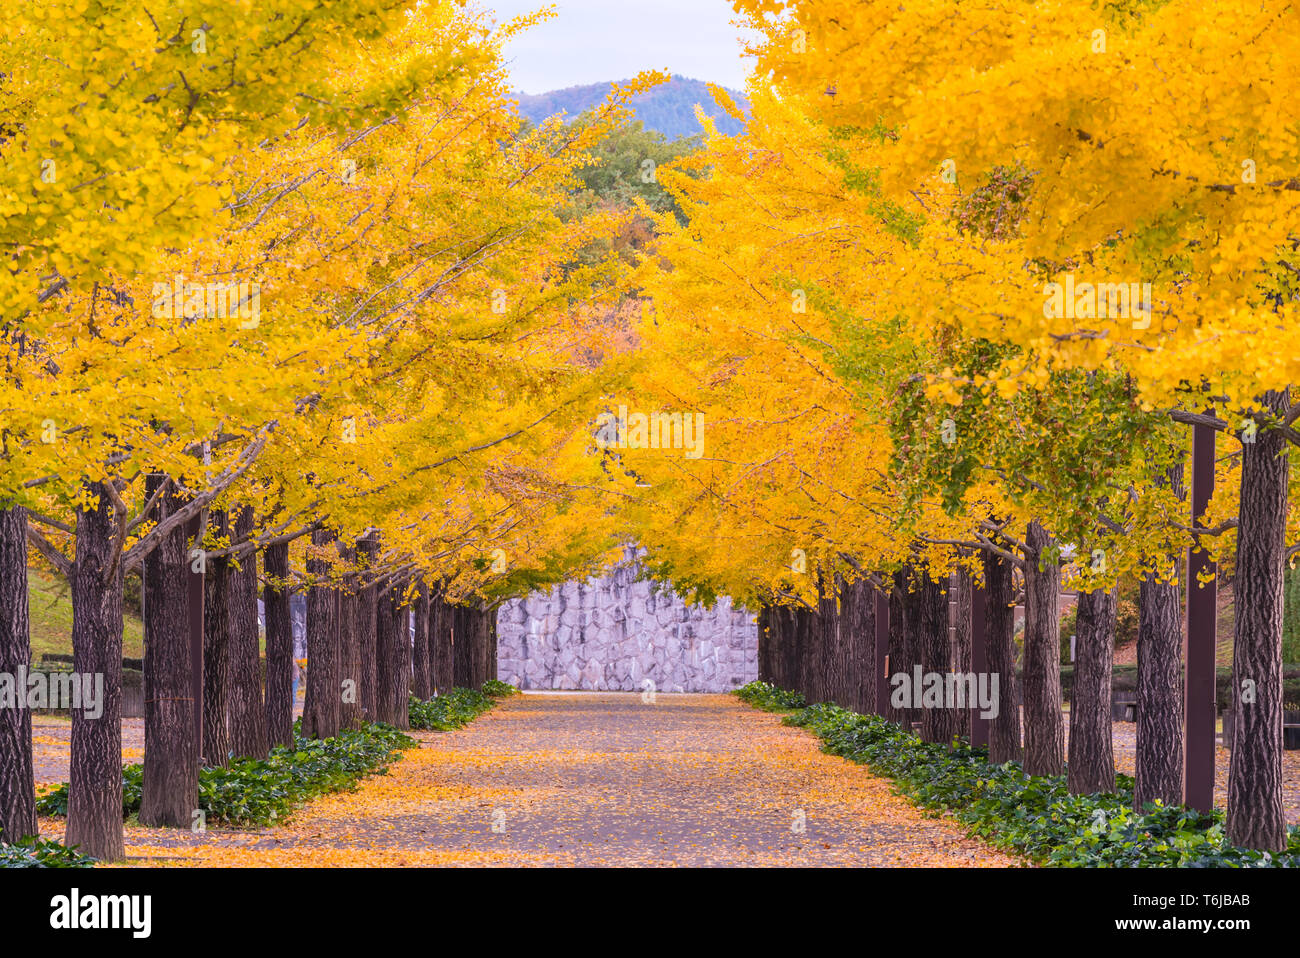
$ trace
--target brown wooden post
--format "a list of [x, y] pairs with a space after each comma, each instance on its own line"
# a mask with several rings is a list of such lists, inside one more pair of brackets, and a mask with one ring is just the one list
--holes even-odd
[[890, 621], [888, 592], [876, 590], [873, 593], [876, 606], [875, 617], [874, 665], [876, 672], [876, 692], [875, 713], [882, 716], [887, 715], [891, 688], [887, 671], [888, 643]]
[[[1216, 693], [1215, 654], [1217, 604], [1216, 565], [1206, 552], [1194, 547], [1188, 549], [1184, 662], [1184, 805], [1202, 811], [1212, 811], [1214, 802]], [[1193, 428], [1191, 483], [1192, 522], [1194, 527], [1203, 527], [1202, 519], [1213, 492], [1216, 438], [1214, 427], [1196, 424]], [[1197, 580], [1202, 575], [1212, 578], [1202, 586]]]
[[[972, 583], [971, 594], [971, 662], [970, 667], [976, 678], [978, 687], [980, 676], [987, 671], [988, 662], [987, 611], [987, 592], [983, 583]], [[989, 719], [981, 717], [979, 708], [977, 703], [970, 711], [970, 745], [975, 746], [987, 746], [989, 742]], [[999, 689], [1005, 687], [999, 676]]]
[[202, 524], [201, 515], [197, 515], [185, 524], [185, 536], [190, 548], [187, 557], [190, 563], [190, 570], [187, 580], [187, 591], [192, 675], [193, 715], [195, 726], [195, 754], [204, 757], [203, 728], [204, 652], [204, 574], [195, 570], [198, 561], [194, 550], [202, 550], [202, 544], [197, 540]]

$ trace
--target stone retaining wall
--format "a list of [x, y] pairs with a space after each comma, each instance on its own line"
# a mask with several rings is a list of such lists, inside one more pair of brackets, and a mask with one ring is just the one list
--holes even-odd
[[730, 600], [723, 597], [715, 607], [689, 606], [666, 586], [636, 579], [640, 567], [630, 549], [627, 558], [602, 579], [566, 583], [549, 591], [503, 604], [498, 611], [498, 678], [524, 689], [645, 690], [647, 678], [662, 692], [726, 692], [757, 678], [757, 627], [752, 612], [732, 608]]

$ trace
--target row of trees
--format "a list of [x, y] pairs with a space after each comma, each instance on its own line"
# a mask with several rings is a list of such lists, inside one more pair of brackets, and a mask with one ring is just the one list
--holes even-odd
[[[375, 714], [401, 720], [397, 690], [408, 667], [393, 604], [473, 606], [597, 569], [619, 539], [646, 543], [653, 572], [698, 599], [728, 593], [763, 612], [784, 677], [843, 701], [868, 702], [871, 590], [888, 596], [890, 662], [948, 663], [941, 584], [954, 572], [986, 606], [987, 671], [1000, 673], [1002, 704], [989, 749], [1043, 775], [1065, 768], [1057, 600], [1064, 581], [1081, 591], [1070, 777], [1081, 790], [1113, 778], [1098, 710], [1107, 685], [1117, 575], [1140, 578], [1138, 796], [1179, 801], [1181, 594], [1174, 560], [1199, 547], [1237, 580], [1229, 837], [1239, 845], [1281, 849], [1282, 572], [1300, 540], [1300, 513], [1289, 490], [1300, 357], [1293, 264], [1300, 204], [1288, 90], [1300, 29], [1288, 3], [1184, 0], [1009, 10], [1005, 2], [911, 5], [823, 0], [739, 0], [758, 35], [747, 117], [718, 90], [719, 103], [747, 126], [665, 166], [663, 144], [644, 147], [656, 190], [629, 189], [639, 220], [582, 191], [613, 188], [585, 167], [647, 77], [578, 123], [524, 125], [509, 103], [498, 43], [532, 18], [492, 32], [457, 3], [360, 0], [316, 7], [276, 0], [204, 19], [154, 19], [122, 2], [104, 2], [68, 51], [66, 24], [83, 22], [72, 0], [45, 0], [0, 24], [0, 151], [8, 177], [0, 201], [11, 265], [0, 284], [5, 365], [0, 463], [0, 668], [12, 670], [29, 655], [22, 601], [28, 547], [72, 582], [76, 666], [117, 687], [123, 570], [141, 565], [159, 579], [146, 659], [169, 730], [190, 723], [180, 633], [183, 562], [204, 568], [206, 671], [226, 671], [229, 735], [255, 739], [250, 617], [259, 554], [268, 601], [268, 688], [283, 682], [283, 590], [309, 589], [308, 733], [327, 734], [345, 720], [340, 687], [375, 664]], [[121, 854], [117, 722], [74, 719], [70, 839], [105, 857]], [[596, 422], [619, 407], [703, 416], [704, 455], [661, 443], [596, 444]], [[1224, 434], [1213, 499], [1198, 526], [1184, 498], [1189, 426]], [[1, 768], [19, 767], [31, 734], [21, 712], [0, 716]], [[1023, 683], [1013, 690], [1009, 611], [1019, 590], [1026, 604]], [[609, 313], [630, 289], [642, 298], [639, 322], [610, 328]], [[961, 726], [933, 715], [925, 733], [940, 741]], [[418, 642], [409, 654], [413, 682], [425, 671]], [[1, 784], [4, 808], [26, 784]]]
[[[650, 319], [638, 327], [644, 359], [628, 390], [641, 407], [690, 409], [709, 422], [706, 455], [697, 460], [653, 449], [620, 451], [647, 488], [628, 509], [628, 527], [649, 543], [655, 572], [705, 598], [733, 594], [763, 613], [788, 651], [787, 636], [829, 636], [819, 610], [859, 608], [852, 591], [862, 582], [888, 595], [891, 663], [941, 663], [940, 592], [953, 572], [968, 575], [987, 598], [988, 671], [1000, 673], [1003, 710], [991, 730], [993, 759], [1022, 758], [1026, 772], [1061, 773], [1066, 767], [1057, 605], [1064, 586], [1080, 591], [1077, 674], [1071, 711], [1070, 782], [1094, 790], [1114, 781], [1108, 750], [1115, 583], [1121, 575], [1139, 579], [1137, 801], [1182, 802], [1182, 608], [1207, 576], [1179, 582], [1189, 554], [1231, 574], [1235, 583], [1234, 712], [1228, 838], [1238, 845], [1275, 850], [1286, 846], [1281, 792], [1283, 571], [1300, 547], [1300, 512], [1290, 486], [1299, 415], [1294, 250], [1300, 240], [1299, 150], [1291, 107], [1264, 92], [1284, 87], [1300, 26], [1289, 3], [899, 4], [742, 0], [737, 6], [761, 36], [743, 136], [708, 135], [703, 151], [660, 173], [688, 224], [660, 217], [657, 255], [638, 274]], [[1213, 496], [1198, 522], [1189, 501], [1187, 468], [1193, 428], [1220, 435]], [[1026, 608], [1022, 683], [1017, 691], [1010, 645], [1011, 608], [1021, 594]], [[816, 679], [824, 651], [800, 652], [799, 682], [836, 692], [836, 679]], [[867, 633], [851, 627], [826, 662], [842, 660]]]
[[[0, 49], [0, 148], [6, 269], [0, 282], [0, 411], [0, 670], [15, 675], [30, 659], [26, 577], [29, 562], [45, 563], [71, 583], [74, 670], [105, 677], [103, 717], [73, 714], [67, 841], [104, 860], [123, 856], [120, 703], [124, 573], [139, 568], [144, 586], [146, 715], [144, 822], [190, 826], [198, 766], [259, 754], [290, 737], [290, 592], [306, 591], [309, 665], [303, 733], [323, 738], [368, 717], [404, 726], [409, 691], [422, 695], [494, 676], [491, 609], [502, 597], [599, 566], [613, 548], [599, 518], [628, 481], [607, 484], [586, 425], [607, 374], [594, 363], [625, 266], [616, 256], [579, 255], [619, 234], [620, 217], [608, 209], [570, 211], [590, 149], [627, 118], [626, 99], [655, 78], [636, 82], [576, 125], [524, 123], [513, 108], [499, 45], [532, 17], [496, 29], [455, 1], [231, 4], [197, 17], [178, 8], [156, 13], [113, 0], [94, 6], [43, 0], [6, 17]], [[0, 713], [0, 833], [8, 841], [34, 832], [30, 711]], [[260, 588], [266, 608], [266, 667], [262, 679], [255, 605]], [[190, 630], [202, 621], [203, 663], [191, 658]]]

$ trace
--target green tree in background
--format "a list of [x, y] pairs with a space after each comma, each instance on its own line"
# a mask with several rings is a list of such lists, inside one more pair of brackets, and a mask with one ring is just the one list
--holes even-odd
[[[562, 214], [565, 219], [580, 218], [602, 209], [620, 211], [632, 209], [637, 199], [642, 200], [656, 213], [671, 212], [684, 225], [685, 217], [676, 200], [665, 191], [659, 182], [658, 171], [662, 166], [702, 148], [702, 138], [697, 135], [670, 140], [657, 131], [645, 129], [641, 120], [631, 120], [618, 129], [592, 153], [595, 162], [576, 171], [579, 184], [572, 194], [572, 205]], [[590, 265], [614, 251], [630, 262], [654, 235], [653, 224], [645, 217], [638, 215], [631, 218], [613, 241], [595, 241], [583, 250], [578, 265]], [[589, 122], [589, 116], [585, 114], [574, 120], [575, 124]]]

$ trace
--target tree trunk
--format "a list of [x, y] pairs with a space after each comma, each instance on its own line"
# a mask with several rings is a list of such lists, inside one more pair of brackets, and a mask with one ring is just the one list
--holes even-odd
[[489, 646], [489, 631], [486, 610], [476, 607], [473, 611], [473, 625], [475, 640], [475, 654], [474, 658], [475, 670], [473, 689], [480, 689], [488, 677]]
[[886, 679], [889, 684], [889, 707], [886, 717], [910, 732], [912, 720], [909, 695], [901, 706], [896, 703], [895, 694], [898, 688], [893, 681], [894, 676], [910, 674], [910, 668], [907, 664], [907, 635], [910, 625], [908, 617], [910, 603], [908, 595], [908, 574], [904, 570], [893, 573], [893, 586], [889, 596], [888, 673]]
[[817, 622], [817, 615], [814, 609], [798, 608], [796, 612], [800, 641], [800, 670], [802, 690], [809, 704], [822, 700], [820, 675], [821, 657], [821, 637]]
[[358, 550], [365, 580], [368, 584], [362, 590], [359, 597], [357, 636], [358, 653], [360, 664], [360, 698], [362, 721], [376, 721], [378, 712], [377, 643], [378, 587], [374, 581], [373, 568], [377, 558], [379, 547], [377, 536], [373, 534], [358, 541]]
[[758, 681], [773, 684], [773, 671], [771, 663], [773, 652], [773, 637], [769, 620], [770, 612], [770, 607], [765, 605], [760, 607], [756, 616], [758, 643], [757, 653]]
[[290, 543], [269, 545], [264, 551], [263, 562], [266, 581], [263, 593], [263, 600], [266, 637], [266, 685], [265, 706], [268, 743], [293, 746], [293, 639], [289, 581], [290, 573]]
[[840, 647], [840, 620], [837, 595], [834, 582], [823, 581], [819, 587], [818, 612], [816, 624], [819, 649], [819, 674], [822, 700], [842, 705], [843, 659]]
[[409, 679], [404, 671], [406, 664], [402, 646], [410, 640], [406, 618], [407, 606], [400, 605], [403, 583], [393, 583], [379, 599], [377, 672], [378, 676], [378, 720], [399, 728], [409, 727], [409, 720], [403, 725], [407, 712], [407, 698], [409, 690]]
[[1111, 687], [1117, 610], [1117, 590], [1080, 592], [1078, 597], [1074, 673], [1071, 698], [1068, 773], [1068, 787], [1071, 794], [1082, 795], [1115, 791], [1115, 781], [1112, 742]]
[[[952, 659], [949, 630], [949, 601], [944, 584], [927, 570], [920, 577], [918, 596], [920, 619], [917, 631], [920, 645], [922, 671], [925, 675], [938, 674], [945, 683]], [[940, 685], [941, 698], [937, 705], [923, 698], [921, 737], [925, 742], [950, 744], [955, 732], [955, 711], [942, 696], [946, 689]]]
[[863, 667], [865, 657], [866, 637], [862, 631], [864, 621], [859, 607], [863, 601], [870, 601], [863, 593], [862, 579], [851, 583], [840, 583], [840, 600], [838, 614], [839, 653], [841, 657], [841, 684], [836, 701], [840, 706], [853, 711], [862, 712], [864, 672]]
[[1026, 543], [1029, 547], [1025, 570], [1026, 585], [1024, 651], [1025, 773], [1032, 775], [1060, 775], [1064, 770], [1064, 726], [1060, 677], [1059, 599], [1060, 587], [1060, 568], [1054, 556], [1047, 553], [1051, 544], [1051, 537], [1039, 522], [1030, 522]]
[[[960, 675], [973, 674], [971, 620], [973, 587], [970, 571], [964, 566], [958, 566], [953, 578], [955, 586], [951, 609], [952, 623], [952, 670]], [[968, 707], [955, 710], [954, 734], [969, 738], [971, 731], [970, 723], [971, 711]]]
[[785, 653], [783, 648], [784, 636], [782, 629], [783, 618], [780, 614], [781, 610], [779, 606], [765, 606], [769, 638], [768, 664], [769, 674], [768, 682], [779, 688], [786, 688], [785, 679], [782, 668]]
[[1181, 664], [1182, 629], [1179, 590], [1175, 569], [1166, 571], [1175, 578], [1161, 583], [1154, 573], [1145, 573], [1139, 587], [1139, 633], [1137, 647], [1137, 719], [1133, 810], [1141, 812], [1146, 804], [1158, 800], [1169, 806], [1182, 803], [1182, 709]]
[[876, 667], [876, 597], [874, 589], [868, 580], [860, 579], [849, 587], [851, 597], [847, 622], [849, 630], [853, 637], [852, 655], [854, 664], [853, 704], [849, 707], [861, 714], [872, 714], [876, 713], [877, 691], [879, 679]]
[[381, 588], [376, 600], [376, 693], [374, 721], [390, 724], [393, 722], [392, 664], [393, 650], [393, 634], [395, 626], [396, 610], [391, 589], [385, 590]]
[[[914, 569], [908, 569], [908, 589], [905, 598], [907, 629], [903, 638], [903, 650], [898, 669], [893, 671], [906, 673], [910, 681], [915, 679], [915, 667], [922, 665], [923, 643], [922, 630], [924, 589], [920, 577]], [[923, 717], [923, 709], [916, 704], [920, 699], [920, 691], [912, 681], [910, 703], [907, 709], [907, 729], [918, 732]]]
[[404, 596], [399, 596], [397, 644], [398, 664], [397, 686], [394, 692], [394, 708], [397, 718], [396, 724], [398, 728], [409, 729], [409, 702], [411, 695], [413, 682], [412, 615], [412, 604], [406, 601]]
[[440, 584], [436, 582], [429, 586], [429, 606], [426, 636], [426, 654], [428, 662], [430, 694], [435, 697], [441, 693], [439, 660], [441, 620]]
[[997, 715], [991, 718], [989, 724], [989, 761], [994, 765], [1022, 759], [1020, 718], [1015, 667], [1013, 565], [1008, 559], [986, 550], [983, 557], [987, 597], [987, 639], [986, 646], [990, 676], [998, 675], [999, 690]]
[[[340, 591], [340, 665], [342, 678], [341, 685], [340, 724], [343, 729], [358, 729], [363, 724], [361, 685], [362, 681], [360, 640], [362, 605], [362, 595], [353, 582], [350, 588]], [[355, 552], [349, 549], [348, 561], [355, 561]]]
[[431, 638], [433, 645], [433, 662], [435, 691], [440, 696], [450, 691], [454, 683], [454, 668], [452, 639], [453, 609], [445, 600], [440, 589], [431, 614]]
[[[139, 817], [140, 825], [188, 828], [193, 824], [193, 814], [198, 808], [198, 744], [195, 740], [195, 722], [193, 694], [193, 664], [191, 660], [188, 580], [191, 573], [185, 529], [180, 525], [160, 540], [144, 559], [143, 570], [145, 733], [142, 800]], [[186, 501], [171, 488], [158, 499], [155, 518], [160, 522], [178, 510]], [[163, 474], [149, 474], [145, 488], [146, 500], [172, 482]]]
[[[239, 568], [232, 571], [230, 579], [231, 637], [229, 721], [231, 748], [235, 757], [265, 759], [268, 752], [265, 723], [265, 707], [263, 699], [257, 609], [257, 554], [255, 550], [238, 557]], [[235, 513], [233, 542], [240, 542], [252, 538], [254, 531], [254, 513], [252, 507], [242, 506]]]
[[98, 715], [92, 719], [85, 708], [72, 710], [69, 802], [65, 843], [96, 859], [112, 861], [124, 859], [121, 733], [121, 706], [123, 603], [123, 570], [116, 547], [119, 516], [103, 484], [95, 482], [85, 484], [94, 505], [76, 511], [76, 552], [72, 578], [74, 670], [79, 676], [92, 677], [96, 685], [102, 677], [102, 698]]
[[782, 678], [781, 687], [791, 691], [802, 691], [799, 667], [800, 656], [797, 611], [794, 607], [778, 606], [773, 611], [778, 620], [781, 639], [778, 647], [781, 651], [780, 672]]
[[[20, 506], [0, 510], [0, 673], [15, 676], [31, 665], [27, 565], [26, 512]], [[1, 708], [0, 713], [0, 842], [12, 843], [24, 837], [38, 835], [35, 800], [32, 746], [31, 711], [25, 708]], [[23, 695], [26, 691], [15, 687], [15, 695]]]
[[823, 700], [822, 681], [822, 640], [816, 609], [796, 609], [801, 639], [800, 675], [803, 693], [810, 704]]
[[421, 582], [418, 587], [414, 618], [415, 630], [413, 649], [413, 670], [414, 694], [421, 702], [430, 699], [433, 695], [432, 671], [429, 656], [428, 632], [430, 615], [430, 598], [427, 583]]
[[499, 676], [498, 649], [498, 608], [489, 606], [485, 611], [488, 649], [488, 659], [487, 680], [497, 680]]
[[471, 689], [473, 681], [473, 643], [469, 631], [469, 609], [464, 606], [458, 605], [453, 607], [453, 629], [454, 686]]
[[[1282, 593], [1289, 466], [1285, 438], [1274, 430], [1260, 428], [1252, 442], [1243, 442], [1235, 594], [1236, 612], [1233, 668], [1234, 724], [1227, 796], [1227, 836], [1234, 845], [1277, 852], [1286, 849], [1287, 834], [1282, 795], [1282, 684], [1281, 653], [1283, 598]], [[1277, 417], [1284, 416], [1289, 404], [1286, 392], [1267, 392], [1263, 404]]]
[[[208, 767], [228, 767], [231, 750], [228, 726], [228, 715], [230, 612], [230, 564], [226, 557], [205, 560], [206, 573], [204, 579], [204, 681], [202, 762]], [[226, 511], [212, 510], [209, 514], [209, 529], [216, 538], [230, 535]]]
[[318, 528], [311, 535], [313, 549], [306, 562], [306, 573], [311, 582], [307, 599], [307, 642], [308, 652], [307, 687], [302, 722], [302, 732], [306, 737], [324, 739], [336, 736], [340, 728], [341, 690], [338, 656], [337, 605], [335, 590], [324, 584], [330, 570], [330, 563], [326, 557], [335, 541], [334, 532]]

